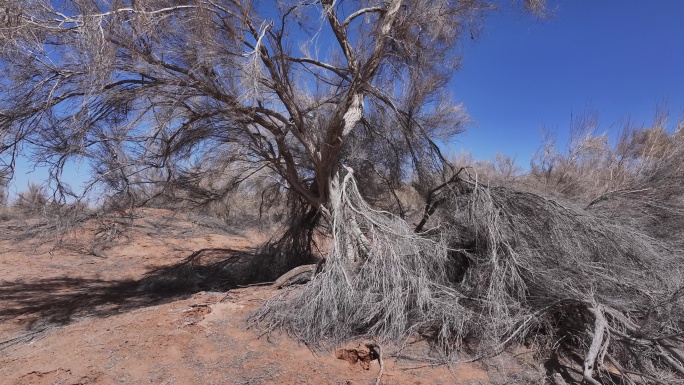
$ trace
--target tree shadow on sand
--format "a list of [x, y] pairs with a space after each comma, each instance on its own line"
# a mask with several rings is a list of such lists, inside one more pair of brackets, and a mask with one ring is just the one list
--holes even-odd
[[174, 300], [202, 291], [226, 291], [244, 285], [251, 284], [260, 279], [258, 272], [253, 271], [254, 261], [260, 259], [256, 251], [250, 251], [227, 249], [203, 249], [193, 253], [177, 264], [151, 270], [140, 280], [108, 280], [65, 277], [48, 278], [31, 281], [0, 282], [0, 323], [20, 316], [27, 321], [26, 326], [29, 331], [49, 325], [62, 326], [84, 317], [104, 317], [147, 306], [156, 305]]

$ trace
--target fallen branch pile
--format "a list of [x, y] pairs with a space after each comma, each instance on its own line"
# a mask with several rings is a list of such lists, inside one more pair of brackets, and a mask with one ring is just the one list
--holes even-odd
[[350, 173], [343, 180], [334, 199], [332, 231], [334, 243], [321, 272], [303, 289], [289, 290], [269, 302], [253, 319], [263, 327], [282, 327], [303, 340], [313, 342], [342, 340], [360, 336], [391, 340], [418, 334], [430, 339], [443, 353], [451, 354], [462, 348], [465, 340], [482, 355], [495, 355], [511, 343], [532, 338], [549, 341], [550, 348], [584, 355], [583, 379], [590, 384], [612, 383], [617, 375], [626, 384], [684, 384], [684, 274], [682, 253], [665, 240], [658, 239], [638, 229], [591, 210], [524, 191], [484, 187], [459, 176], [443, 187], [440, 210], [431, 210], [442, 224], [424, 233], [415, 233], [405, 221], [388, 213], [376, 211], [364, 202]]

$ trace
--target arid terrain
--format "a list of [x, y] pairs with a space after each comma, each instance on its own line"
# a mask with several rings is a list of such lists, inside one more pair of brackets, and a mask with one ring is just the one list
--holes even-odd
[[[248, 252], [268, 236], [267, 232], [227, 230], [209, 219], [149, 209], [138, 212], [125, 228], [124, 221], [99, 218], [88, 220], [57, 240], [39, 229], [31, 230], [31, 222], [18, 218], [2, 221], [0, 249], [0, 384], [345, 384], [375, 384], [380, 370], [379, 359], [366, 365], [338, 359], [334, 348], [312, 349], [277, 331], [269, 333], [248, 327], [248, 316], [276, 291], [268, 285], [224, 290], [204, 286], [207, 282], [190, 285], [185, 281], [158, 283], [162, 278], [194, 252], [205, 249], [218, 249], [195, 261], [198, 271], [233, 252]], [[385, 354], [381, 384], [486, 384], [520, 381], [520, 370], [539, 377], [540, 368], [535, 366], [530, 352], [522, 350], [515, 354], [506, 354], [488, 361], [453, 365], [435, 365]], [[364, 345], [349, 343], [345, 348], [365, 350]]]

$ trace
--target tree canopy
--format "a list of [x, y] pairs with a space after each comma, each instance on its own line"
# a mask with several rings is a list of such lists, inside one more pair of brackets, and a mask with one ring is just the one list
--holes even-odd
[[[166, 187], [191, 189], [199, 199], [216, 198], [259, 169], [272, 170], [278, 185], [292, 191], [309, 206], [324, 210], [341, 161], [361, 173], [382, 176], [368, 179], [391, 189], [411, 172], [419, 179], [444, 167], [437, 140], [448, 140], [462, 130], [465, 117], [462, 106], [454, 103], [444, 87], [459, 63], [458, 43], [463, 32], [476, 33], [485, 14], [496, 9], [497, 2], [484, 0], [368, 1], [339, 1], [133, 0], [127, 1], [71, 0], [7, 1], [0, 22], [0, 68], [5, 75], [0, 84], [1, 153], [5, 174], [10, 174], [23, 143], [32, 151], [31, 160], [48, 167], [61, 195], [72, 194], [60, 175], [71, 159], [87, 159], [94, 170], [93, 182], [104, 182], [112, 192], [127, 193], [134, 184], [162, 182]], [[528, 0], [523, 3], [533, 12], [543, 13], [543, 2]], [[211, 189], [200, 189], [199, 179], [212, 179]]]

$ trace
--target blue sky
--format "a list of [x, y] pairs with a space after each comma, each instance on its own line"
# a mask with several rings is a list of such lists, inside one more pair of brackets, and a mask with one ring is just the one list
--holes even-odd
[[[656, 105], [666, 103], [670, 110], [672, 123], [684, 115], [684, 28], [681, 21], [684, 17], [684, 0], [549, 0], [554, 16], [550, 19], [536, 19], [519, 11], [505, 10], [488, 18], [477, 41], [463, 40], [464, 55], [462, 69], [455, 75], [450, 87], [455, 99], [464, 103], [472, 118], [478, 122], [449, 147], [451, 154], [470, 150], [476, 159], [492, 159], [497, 152], [514, 156], [520, 166], [527, 167], [531, 157], [540, 145], [542, 126], [558, 132], [559, 141], [564, 141], [568, 134], [571, 114], [579, 114], [589, 108], [599, 113], [601, 121], [600, 131], [616, 132], [628, 117], [633, 124], [648, 126], [652, 123]], [[28, 181], [42, 182], [46, 173], [40, 170], [27, 174], [27, 167], [21, 167], [10, 190], [14, 194], [25, 189]], [[78, 179], [78, 171], [70, 170], [74, 179]], [[80, 171], [85, 172], [88, 167], [81, 165]]]
[[656, 105], [666, 103], [670, 112], [672, 125], [681, 117], [684, 103], [684, 0], [549, 0], [555, 15], [550, 19], [536, 20], [519, 12], [504, 12], [491, 16], [485, 23], [484, 30], [477, 40], [464, 42], [464, 55], [462, 68], [452, 82], [452, 92], [456, 99], [464, 103], [477, 125], [469, 129], [451, 148], [451, 152], [471, 151], [477, 159], [491, 159], [498, 152], [516, 157], [518, 164], [527, 168], [531, 157], [540, 144], [542, 127], [557, 131], [560, 142], [567, 138], [571, 115], [591, 109], [599, 114], [601, 125], [598, 131], [614, 133], [628, 117], [633, 124], [648, 126], [652, 123]]

